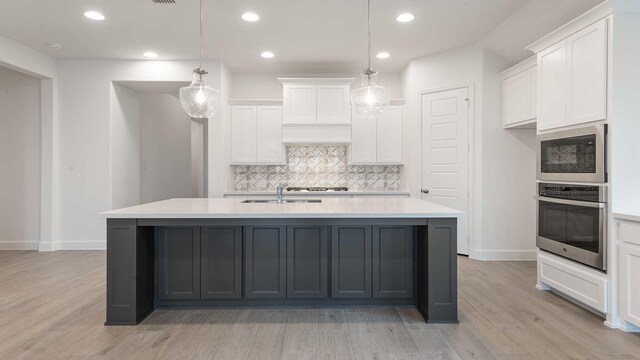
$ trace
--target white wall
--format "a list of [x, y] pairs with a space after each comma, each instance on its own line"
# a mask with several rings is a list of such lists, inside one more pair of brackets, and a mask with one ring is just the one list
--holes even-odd
[[0, 167], [2, 175], [0, 177], [0, 250], [9, 250], [13, 249], [28, 250], [38, 249], [40, 237], [40, 170], [41, 165], [40, 80], [5, 68], [0, 67]]
[[[106, 231], [105, 220], [98, 213], [110, 209], [110, 162], [111, 150], [110, 135], [111, 85], [113, 81], [190, 81], [192, 69], [198, 66], [196, 61], [114, 61], [92, 60], [59, 60], [58, 65], [60, 104], [60, 226], [58, 247], [64, 249], [93, 249], [105, 247]], [[210, 71], [210, 81], [213, 87], [220, 87], [220, 63], [216, 61], [206, 61], [204, 67]], [[215, 162], [213, 167], [211, 161], [216, 156], [209, 156], [209, 169], [213, 171], [221, 171], [221, 162]], [[217, 132], [212, 138], [210, 129], [210, 141], [219, 141], [223, 135]], [[220, 122], [218, 113], [217, 118], [208, 120], [215, 124]], [[224, 190], [222, 186], [214, 191], [221, 194]]]
[[[248, 73], [234, 73], [232, 76], [232, 84], [230, 94], [230, 99], [282, 99], [282, 84], [276, 79], [290, 77], [295, 78], [312, 77], [330, 77], [351, 78], [355, 79], [351, 86], [354, 88], [360, 87], [361, 81], [361, 75], [350, 73], [346, 74], [312, 75], [302, 75], [298, 74], [294, 75], [256, 73], [252, 74]], [[398, 99], [402, 98], [402, 87], [400, 73], [385, 73], [383, 72], [379, 74], [379, 84], [388, 88], [391, 94], [391, 99]]]
[[485, 50], [483, 60], [483, 77], [482, 90], [483, 94], [482, 135], [482, 199], [481, 236], [474, 250], [476, 258], [490, 260], [534, 260], [536, 256], [536, 203], [534, 199], [536, 193], [536, 129], [521, 129], [507, 130], [503, 129], [502, 110], [502, 80], [498, 73], [511, 65], [491, 50]]
[[138, 94], [134, 91], [120, 84], [112, 83], [111, 92], [111, 141], [111, 208], [121, 208], [140, 204], [140, 122], [139, 117]]
[[163, 200], [171, 198], [187, 198], [192, 196], [191, 161], [191, 120], [181, 107], [179, 99], [172, 95], [164, 94], [139, 94], [140, 134], [140, 161], [141, 165], [140, 186], [141, 193], [140, 202], [145, 203]]
[[[413, 197], [420, 197], [421, 177], [421, 137], [418, 92], [469, 85], [471, 89], [471, 110], [473, 117], [471, 125], [473, 158], [472, 213], [470, 219], [470, 257], [489, 260], [506, 259], [535, 259], [535, 205], [532, 200], [535, 180], [535, 155], [533, 151], [535, 132], [529, 131], [518, 132], [503, 130], [501, 108], [502, 104], [501, 85], [498, 73], [511, 65], [493, 53], [478, 46], [472, 46], [413, 60], [403, 69], [402, 76], [403, 96], [406, 100], [405, 113], [405, 153], [404, 180]], [[522, 183], [531, 185], [522, 193]], [[523, 202], [515, 210], [512, 204]], [[521, 169], [519, 173], [512, 172], [511, 168]]]
[[612, 60], [612, 75], [611, 84], [612, 98], [610, 138], [611, 144], [611, 163], [612, 203], [614, 212], [634, 214], [640, 214], [640, 151], [638, 144], [638, 137], [640, 133], [640, 108], [637, 103], [640, 96], [638, 88], [640, 81], [640, 3], [632, 0], [617, 0], [613, 2], [614, 9]]

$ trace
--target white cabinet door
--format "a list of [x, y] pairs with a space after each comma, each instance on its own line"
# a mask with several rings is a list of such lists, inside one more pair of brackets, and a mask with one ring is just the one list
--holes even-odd
[[352, 142], [350, 148], [350, 163], [355, 164], [375, 164], [377, 156], [376, 133], [376, 119], [366, 118], [360, 116], [354, 112], [352, 116]]
[[622, 319], [636, 326], [640, 326], [640, 282], [637, 276], [640, 272], [640, 247], [626, 244], [622, 244], [618, 247], [620, 248], [619, 257], [620, 287], [620, 314]]
[[255, 106], [231, 106], [231, 163], [256, 163], [256, 148], [257, 130], [256, 126], [257, 116], [257, 110]]
[[390, 106], [383, 114], [377, 117], [377, 163], [394, 164], [402, 164], [403, 145], [402, 141], [403, 137], [402, 131], [403, 115], [402, 107], [398, 106]]
[[526, 118], [529, 119], [535, 119], [537, 116], [537, 70], [536, 66], [526, 70], [527, 84], [527, 93]]
[[305, 123], [316, 122], [316, 85], [283, 85], [283, 92], [284, 115], [283, 122], [288, 123]]
[[601, 20], [567, 38], [567, 116], [566, 125], [570, 125], [606, 119], [607, 85], [607, 19]]
[[257, 151], [256, 158], [257, 163], [267, 163], [276, 164], [281, 163], [283, 154], [281, 142], [282, 131], [281, 127], [282, 117], [282, 108], [278, 106], [257, 106], [257, 143], [256, 147]]
[[507, 126], [521, 122], [527, 119], [528, 83], [527, 85], [528, 79], [526, 72], [522, 72], [508, 78], [503, 81], [503, 109], [504, 125]]
[[350, 122], [350, 85], [317, 85], [316, 94], [317, 92], [317, 122], [322, 123], [346, 123]]
[[538, 130], [544, 130], [563, 126], [566, 121], [567, 112], [566, 110], [567, 88], [567, 62], [566, 39], [538, 53], [537, 59], [538, 77], [538, 115], [537, 124]]

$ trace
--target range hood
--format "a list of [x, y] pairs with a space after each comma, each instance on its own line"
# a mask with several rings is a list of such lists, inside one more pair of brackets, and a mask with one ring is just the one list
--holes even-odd
[[341, 124], [321, 124], [317, 123], [305, 124], [290, 124], [282, 123], [282, 143], [287, 144], [328, 144], [332, 145], [339, 144], [351, 144], [351, 123]]

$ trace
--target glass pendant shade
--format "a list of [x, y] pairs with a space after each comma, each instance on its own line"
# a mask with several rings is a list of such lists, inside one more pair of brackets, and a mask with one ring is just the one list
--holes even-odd
[[384, 87], [377, 85], [377, 72], [371, 69], [366, 69], [362, 74], [362, 87], [356, 89], [351, 92], [351, 103], [357, 114], [366, 118], [373, 118], [383, 113], [389, 105], [390, 99], [390, 95], [389, 90]]
[[179, 95], [181, 104], [186, 113], [192, 118], [204, 119], [213, 117], [220, 104], [220, 96], [219, 91], [209, 86], [206, 78], [207, 72], [200, 68], [194, 70], [192, 83], [187, 87], [180, 88]]

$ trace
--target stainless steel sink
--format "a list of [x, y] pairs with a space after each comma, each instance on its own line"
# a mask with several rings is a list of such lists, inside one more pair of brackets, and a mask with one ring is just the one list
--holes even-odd
[[[284, 203], [321, 203], [322, 201], [323, 200], [317, 199], [285, 199], [281, 202]], [[278, 201], [275, 199], [248, 199], [250, 200], [245, 200], [241, 202], [243, 203], [263, 203], [278, 204]]]

